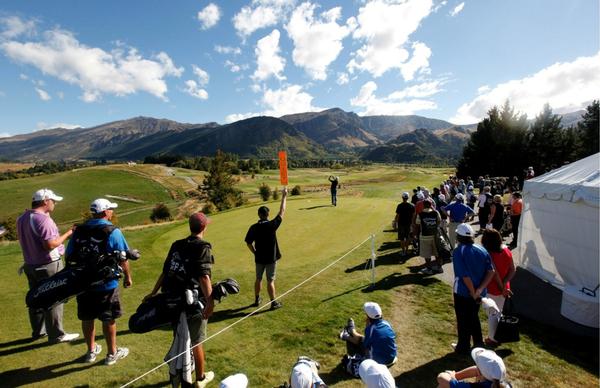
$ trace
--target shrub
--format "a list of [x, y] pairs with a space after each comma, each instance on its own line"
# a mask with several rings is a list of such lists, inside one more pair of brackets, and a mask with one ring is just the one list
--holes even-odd
[[202, 212], [206, 214], [210, 214], [214, 213], [218, 210], [216, 206], [211, 202], [207, 202], [202, 209]]
[[276, 201], [279, 199], [279, 192], [277, 188], [275, 188], [272, 193], [272, 199]]
[[168, 221], [172, 220], [172, 219], [169, 208], [163, 203], [158, 203], [153, 209], [150, 216], [150, 219], [154, 222]]
[[265, 183], [264, 183], [259, 186], [259, 194], [261, 198], [263, 201], [267, 201], [271, 195], [271, 188]]
[[301, 187], [298, 185], [297, 185], [293, 187], [291, 191], [291, 195], [301, 195]]
[[7, 217], [7, 218], [0, 221], [0, 226], [3, 226], [6, 230], [4, 234], [3, 234], [1, 238], [6, 240], [15, 241], [17, 240], [17, 235], [16, 220], [12, 217]]

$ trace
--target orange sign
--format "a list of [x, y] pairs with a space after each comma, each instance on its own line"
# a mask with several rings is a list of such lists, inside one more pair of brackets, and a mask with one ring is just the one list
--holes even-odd
[[285, 186], [289, 185], [288, 184], [288, 175], [287, 162], [287, 158], [286, 151], [279, 151], [279, 161], [280, 179], [280, 183]]

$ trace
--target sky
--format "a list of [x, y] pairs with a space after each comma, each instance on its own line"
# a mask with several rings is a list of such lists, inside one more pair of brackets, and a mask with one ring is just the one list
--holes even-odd
[[581, 110], [600, 95], [599, 1], [593, 0], [344, 0], [303, 1], [287, 0], [202, 1], [114, 0], [92, 1], [68, 0], [3, 0], [0, 4], [0, 137], [59, 127], [67, 128], [88, 127], [138, 116], [164, 118], [187, 123], [215, 122], [223, 124], [258, 115], [278, 116], [338, 107], [362, 115], [417, 115], [446, 120], [456, 124], [477, 123], [491, 107], [508, 101], [520, 112], [534, 118], [548, 102], [556, 114]]

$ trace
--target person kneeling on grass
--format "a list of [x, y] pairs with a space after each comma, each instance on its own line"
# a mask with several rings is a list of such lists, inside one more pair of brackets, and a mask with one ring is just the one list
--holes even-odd
[[397, 347], [395, 340], [396, 336], [394, 331], [389, 323], [382, 319], [382, 311], [379, 305], [373, 302], [366, 302], [363, 306], [366, 316], [366, 326], [364, 336], [358, 333], [355, 329], [354, 321], [350, 318], [347, 325], [340, 334], [340, 339], [347, 341], [347, 351], [350, 356], [360, 356], [361, 361], [366, 358], [373, 359], [379, 364], [390, 365], [396, 361]]
[[[481, 348], [473, 348], [471, 355], [476, 365], [467, 368], [460, 371], [446, 371], [439, 374], [437, 378], [439, 388], [467, 388], [471, 387], [488, 388], [509, 388], [512, 386], [506, 380], [506, 369], [503, 360], [495, 352]], [[464, 379], [473, 379], [477, 382], [465, 382]]]

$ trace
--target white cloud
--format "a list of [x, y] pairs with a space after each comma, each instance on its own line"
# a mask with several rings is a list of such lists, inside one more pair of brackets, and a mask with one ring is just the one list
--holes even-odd
[[447, 5], [447, 0], [444, 0], [442, 1], [436, 5], [434, 7], [432, 11], [433, 12], [435, 13], [436, 12], [443, 7]]
[[49, 94], [44, 90], [40, 88], [35, 88], [36, 92], [37, 92], [40, 99], [44, 101], [48, 101], [52, 99], [51, 98]]
[[463, 10], [465, 4], [466, 3], [462, 2], [456, 6], [450, 13], [450, 16], [453, 17], [457, 15]]
[[413, 58], [409, 60], [409, 51], [405, 47], [409, 40], [410, 35], [417, 30], [422, 20], [432, 12], [433, 0], [372, 0], [359, 9], [358, 19], [358, 27], [353, 34], [353, 38], [364, 43], [354, 54], [354, 58], [346, 65], [351, 73], [356, 70], [369, 72], [376, 78], [395, 68], [400, 69], [406, 80], [411, 80], [415, 73], [427, 70], [428, 66], [428, 59], [432, 52], [425, 44], [417, 42], [413, 46]]
[[202, 11], [198, 12], [197, 18], [201, 23], [201, 29], [205, 30], [215, 26], [219, 21], [221, 16], [221, 12], [218, 6], [213, 3], [208, 4]]
[[64, 100], [64, 92], [60, 91], [58, 92], [57, 93], [58, 98], [62, 100], [63, 98]]
[[487, 89], [479, 89], [480, 94], [473, 100], [460, 106], [454, 116], [448, 119], [452, 122], [461, 124], [478, 122], [487, 115], [487, 111], [493, 106], [501, 106], [507, 99], [515, 109], [532, 117], [541, 112], [545, 103], [549, 103], [555, 113], [565, 113], [583, 109], [591, 100], [598, 99], [598, 92], [600, 88], [600, 51], [596, 55], [589, 57], [580, 57], [571, 62], [556, 63], [545, 68], [534, 74], [521, 79], [506, 82]]
[[123, 96], [139, 92], [146, 92], [166, 101], [167, 84], [164, 78], [168, 76], [180, 77], [184, 68], [177, 68], [166, 53], [161, 52], [152, 59], [143, 58], [135, 48], [130, 48], [126, 51], [120, 46], [110, 52], [94, 47], [89, 47], [79, 42], [70, 32], [62, 30], [45, 31], [42, 41], [34, 42], [28, 42], [8, 41], [0, 44], [0, 48], [8, 57], [17, 62], [35, 66], [45, 74], [55, 77], [70, 84], [78, 85], [83, 91], [82, 99], [87, 102], [95, 101], [104, 94]]
[[58, 128], [62, 128], [71, 130], [72, 129], [83, 128], [82, 126], [77, 124], [60, 123], [49, 124], [45, 122], [38, 122], [36, 125], [37, 130], [53, 129]]
[[233, 18], [234, 27], [239, 35], [244, 39], [250, 35], [255, 31], [259, 29], [275, 25], [282, 21], [287, 13], [295, 3], [295, 0], [253, 0], [251, 6], [244, 6]]
[[432, 81], [417, 85], [398, 91], [392, 93], [386, 97], [380, 98], [375, 95], [377, 89], [377, 85], [374, 81], [369, 81], [362, 86], [358, 95], [350, 100], [351, 105], [365, 109], [357, 114], [362, 115], [409, 115], [421, 110], [432, 110], [437, 108], [437, 104], [431, 100], [424, 99], [424, 97], [429, 97], [442, 91], [441, 87], [445, 81]]
[[265, 109], [261, 112], [251, 113], [231, 114], [226, 117], [226, 122], [231, 122], [251, 117], [262, 115], [278, 117], [289, 114], [316, 111], [320, 111], [324, 108], [317, 107], [312, 104], [313, 97], [308, 93], [304, 91], [301, 85], [289, 85], [283, 88], [274, 90], [270, 89], [266, 89], [260, 102]]
[[286, 62], [284, 58], [279, 55], [280, 50], [279, 45], [280, 33], [276, 28], [268, 35], [262, 38], [258, 41], [255, 49], [255, 53], [257, 61], [257, 68], [252, 76], [255, 81], [262, 81], [266, 80], [272, 76], [280, 80], [284, 80], [285, 78], [282, 74]]
[[339, 85], [349, 84], [349, 77], [347, 73], [341, 72], [337, 74], [339, 75], [338, 76], [336, 82]]
[[5, 39], [13, 39], [18, 37], [22, 35], [30, 36], [35, 33], [36, 22], [33, 20], [25, 21], [20, 18], [16, 16], [11, 16], [7, 17], [0, 18], [0, 25], [1, 27], [0, 38]]
[[237, 55], [241, 54], [241, 49], [238, 47], [215, 45], [214, 48], [215, 51], [221, 54], [228, 54]]
[[28, 80], [29, 78], [28, 76], [22, 73], [19, 76], [20, 79], [23, 80]]
[[204, 89], [201, 88], [201, 87], [196, 81], [192, 80], [189, 80], [185, 81], [186, 88], [185, 86], [185, 92], [194, 97], [199, 99], [204, 100], [208, 99], [208, 92]]
[[13, 135], [7, 132], [3, 132], [1, 133], [0, 134], [0, 138], [4, 138], [13, 136]]
[[325, 80], [327, 76], [327, 67], [336, 59], [343, 48], [342, 39], [349, 35], [356, 26], [356, 20], [352, 18], [348, 19], [346, 25], [339, 25], [336, 21], [341, 17], [341, 7], [336, 7], [322, 13], [318, 19], [313, 16], [317, 5], [305, 2], [295, 9], [286, 27], [287, 32], [294, 43], [293, 58], [295, 65], [304, 68], [311, 78], [317, 80]]
[[198, 82], [200, 86], [204, 86], [208, 84], [210, 78], [208, 73], [199, 67], [195, 65], [192, 65], [193, 72], [198, 78]]
[[243, 70], [247, 70], [249, 66], [246, 64], [237, 64], [229, 60], [226, 60], [224, 64], [231, 72], [235, 73], [239, 72]]

